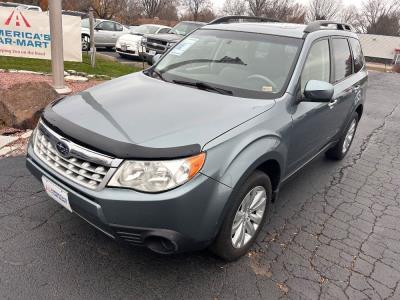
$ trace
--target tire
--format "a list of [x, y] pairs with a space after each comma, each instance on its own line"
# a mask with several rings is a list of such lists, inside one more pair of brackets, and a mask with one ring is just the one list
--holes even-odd
[[[349, 124], [343, 134], [341, 138], [337, 144], [326, 152], [326, 157], [333, 160], [342, 160], [347, 154], [350, 148], [355, 136], [359, 120], [359, 117], [357, 113], [354, 113]], [[351, 136], [348, 135], [351, 134]]]
[[124, 54], [120, 53], [118, 53], [121, 58], [126, 58], [128, 57]]
[[[269, 206], [272, 198], [272, 188], [270, 179], [266, 174], [260, 171], [255, 171], [242, 185], [239, 189], [232, 194], [233, 204], [227, 214], [219, 232], [213, 244], [210, 249], [214, 254], [227, 261], [234, 261], [246, 254], [256, 239], [264, 224], [269, 210]], [[259, 215], [251, 214], [242, 217], [238, 217], [244, 207], [245, 198], [249, 195], [254, 195], [254, 193], [261, 193], [261, 189], [264, 189], [266, 197], [264, 211], [261, 217]], [[241, 246], [239, 242], [235, 247], [234, 243], [239, 240], [241, 235], [236, 236], [237, 230], [243, 229], [243, 225], [235, 226], [238, 229], [233, 229], [234, 224], [241, 223], [236, 220], [243, 220], [247, 218], [247, 222], [253, 222], [252, 217], [248, 219], [250, 215], [255, 216], [260, 219], [259, 223], [252, 236], [247, 234], [247, 241]], [[245, 227], [245, 232], [247, 232], [247, 227]], [[243, 233], [244, 237], [247, 233]]]
[[89, 51], [90, 49], [90, 37], [88, 35], [84, 35], [81, 37], [82, 47], [82, 51]]

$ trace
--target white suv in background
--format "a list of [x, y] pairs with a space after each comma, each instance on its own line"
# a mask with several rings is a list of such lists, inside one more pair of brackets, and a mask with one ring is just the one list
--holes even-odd
[[141, 43], [143, 35], [148, 34], [159, 34], [168, 33], [171, 28], [167, 26], [152, 24], [145, 24], [137, 27], [131, 28], [130, 32], [121, 36], [117, 41], [115, 48], [117, 53], [122, 57], [141, 57], [142, 47]]

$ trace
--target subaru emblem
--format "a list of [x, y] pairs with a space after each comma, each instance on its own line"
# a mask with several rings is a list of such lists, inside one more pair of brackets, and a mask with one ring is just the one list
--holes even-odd
[[60, 141], [56, 144], [56, 148], [59, 153], [63, 156], [65, 157], [69, 155], [70, 151], [69, 147], [65, 142], [61, 141]]

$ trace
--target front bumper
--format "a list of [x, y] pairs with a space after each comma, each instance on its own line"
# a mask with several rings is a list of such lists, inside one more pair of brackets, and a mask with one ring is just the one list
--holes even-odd
[[[99, 191], [93, 191], [73, 182], [54, 172], [35, 155], [31, 143], [28, 148], [26, 164], [31, 173], [40, 180], [43, 175], [67, 191], [71, 207], [73, 211], [101, 231], [114, 239], [134, 245], [146, 246], [159, 253], [172, 253], [205, 248], [212, 242], [216, 235], [222, 221], [223, 212], [231, 192], [230, 188], [200, 173], [188, 183], [171, 191], [155, 194], [141, 193], [133, 190], [117, 188], [105, 188]], [[160, 240], [170, 242], [168, 248], [172, 251], [167, 251], [157, 244]]]

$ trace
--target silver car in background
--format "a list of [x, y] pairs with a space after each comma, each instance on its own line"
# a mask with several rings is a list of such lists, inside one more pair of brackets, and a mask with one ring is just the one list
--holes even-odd
[[119, 37], [115, 46], [117, 53], [122, 57], [135, 57], [137, 58], [141, 56], [141, 52], [143, 52], [142, 47], [141, 40], [142, 42], [142, 37], [146, 34], [161, 34], [168, 33], [171, 29], [170, 27], [162, 25], [150, 24], [145, 24], [139, 26], [131, 27], [130, 32]]
[[[100, 19], [95, 20], [94, 30], [95, 46], [98, 47], [103, 47], [111, 49], [114, 47], [119, 37], [129, 32], [129, 29], [123, 25], [117, 22], [113, 21]], [[82, 38], [82, 50], [86, 51], [90, 49], [90, 38], [91, 40], [90, 32], [89, 19], [87, 18], [82, 20], [81, 36]]]

